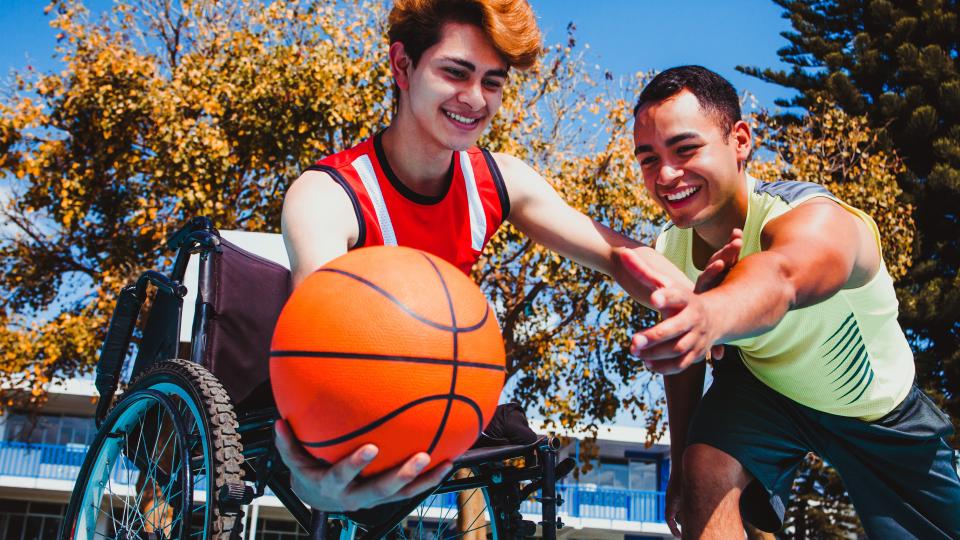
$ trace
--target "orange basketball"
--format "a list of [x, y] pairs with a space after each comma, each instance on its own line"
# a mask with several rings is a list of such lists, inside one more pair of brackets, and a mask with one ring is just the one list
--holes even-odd
[[495, 314], [475, 283], [452, 265], [436, 257], [414, 249], [398, 247], [373, 247], [355, 250], [330, 262], [305, 280], [291, 295], [279, 318], [272, 341], [270, 368], [273, 391], [280, 414], [288, 421], [299, 441], [316, 457], [331, 463], [348, 456], [363, 444], [374, 443], [381, 451], [362, 473], [366, 476], [400, 465], [420, 450], [431, 454], [431, 467], [464, 452], [473, 444], [495, 410], [504, 381], [505, 353]]

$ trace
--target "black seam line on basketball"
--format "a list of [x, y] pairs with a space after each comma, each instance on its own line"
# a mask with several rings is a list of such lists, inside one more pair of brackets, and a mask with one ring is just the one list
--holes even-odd
[[368, 424], [356, 430], [345, 435], [324, 441], [311, 442], [299, 441], [304, 446], [313, 448], [331, 446], [345, 442], [364, 434], [373, 430], [406, 411], [421, 404], [441, 399], [454, 400], [465, 402], [475, 410], [480, 427], [478, 433], [482, 428], [483, 417], [482, 412], [478, 404], [465, 396], [457, 395], [438, 394], [438, 395], [427, 396], [408, 403]]
[[[296, 357], [325, 358], [333, 359], [362, 360], [416, 363], [446, 365], [452, 365], [454, 360], [424, 357], [416, 357], [397, 355], [383, 355], [359, 353], [350, 353], [319, 351], [308, 351], [285, 350], [281, 351], [271, 351], [270, 356], [275, 358]], [[505, 368], [497, 365], [478, 362], [457, 361], [459, 366], [500, 371], [505, 371]]]
[[329, 272], [338, 274], [360, 282], [366, 285], [382, 295], [402, 309], [417, 320], [425, 324], [434, 328], [450, 332], [456, 331], [462, 333], [472, 332], [479, 329], [484, 326], [489, 316], [489, 305], [487, 305], [482, 319], [477, 323], [472, 325], [463, 327], [448, 326], [428, 319], [419, 314], [414, 311], [388, 292], [369, 280], [355, 274], [343, 270], [332, 268], [322, 268], [315, 271], [318, 272]]
[[[449, 395], [455, 395], [458, 366], [458, 336], [456, 316], [451, 295], [441, 273], [432, 260], [421, 252], [421, 255], [430, 265], [434, 270], [443, 288], [450, 312], [452, 326], [453, 330], [451, 331], [453, 342], [451, 386], [450, 385]], [[439, 441], [441, 437], [450, 413], [452, 406], [452, 399], [448, 398], [445, 410], [433, 440], [428, 448], [427, 453], [432, 453]], [[480, 424], [479, 430], [483, 429], [483, 418], [478, 419]]]

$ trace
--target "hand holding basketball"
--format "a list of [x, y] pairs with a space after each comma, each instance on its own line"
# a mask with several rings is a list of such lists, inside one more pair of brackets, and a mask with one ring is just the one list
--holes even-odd
[[359, 474], [377, 453], [374, 445], [364, 445], [352, 454], [335, 464], [328, 466], [321, 464], [298, 444], [285, 421], [278, 420], [276, 426], [276, 443], [280, 456], [291, 472], [291, 486], [296, 494], [309, 506], [326, 511], [352, 511], [411, 497], [439, 483], [449, 473], [451, 466], [449, 461], [437, 466], [426, 474], [418, 475], [429, 462], [429, 456], [421, 453], [414, 456], [401, 466], [381, 473], [365, 481], [356, 481]]
[[271, 377], [278, 408], [302, 446], [316, 458], [337, 464], [367, 442], [377, 445], [379, 453], [362, 472], [365, 477], [401, 465], [418, 452], [430, 454], [432, 466], [458, 456], [472, 445], [495, 409], [503, 383], [505, 358], [502, 339], [492, 310], [478, 287], [455, 267], [434, 256], [410, 248], [380, 247], [355, 250], [331, 262], [306, 279], [294, 292], [280, 316], [272, 342]]

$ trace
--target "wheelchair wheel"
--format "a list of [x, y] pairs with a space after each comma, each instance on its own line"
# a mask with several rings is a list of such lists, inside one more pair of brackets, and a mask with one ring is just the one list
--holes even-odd
[[[399, 539], [456, 539], [477, 540], [506, 538], [504, 520], [493, 507], [491, 495], [485, 486], [469, 490], [435, 493], [428, 496], [395, 525], [377, 523], [378, 519], [393, 514], [404, 506], [402, 502], [353, 513], [341, 524], [339, 540], [351, 540], [372, 538]], [[467, 478], [472, 474], [462, 469], [456, 477]]]
[[201, 366], [181, 360], [169, 360], [157, 364], [136, 380], [106, 418], [87, 454], [66, 512], [60, 535], [61, 539], [140, 539], [159, 540], [189, 538], [226, 540], [241, 537], [242, 513], [237, 504], [225, 504], [226, 494], [242, 486], [242, 453], [233, 410], [226, 392], [215, 378]]
[[395, 531], [398, 538], [432, 539], [447, 539], [451, 538], [474, 539], [500, 539], [498, 521], [492, 508], [490, 495], [485, 487], [461, 492], [431, 495], [412, 513], [402, 525], [398, 525]]

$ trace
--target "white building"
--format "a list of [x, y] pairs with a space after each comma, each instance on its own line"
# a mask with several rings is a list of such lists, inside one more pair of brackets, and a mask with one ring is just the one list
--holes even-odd
[[[13, 411], [0, 421], [0, 538], [7, 540], [37, 540], [54, 538], [87, 447], [95, 432], [93, 417], [96, 393], [91, 381], [76, 379], [53, 389], [50, 399], [33, 421], [26, 414]], [[559, 487], [564, 502], [559, 514], [565, 526], [558, 536], [564, 538], [634, 540], [670, 537], [663, 515], [663, 496], [669, 467], [668, 446], [659, 444], [644, 448], [645, 429], [613, 426], [601, 429], [598, 438], [600, 457], [590, 472], [577, 479], [568, 476]], [[254, 500], [246, 509], [246, 539], [283, 540], [307, 537], [276, 498], [268, 495]], [[571, 438], [572, 442], [561, 450], [561, 457], [578, 456], [579, 439]], [[537, 503], [528, 500], [521, 509], [531, 520]]]

